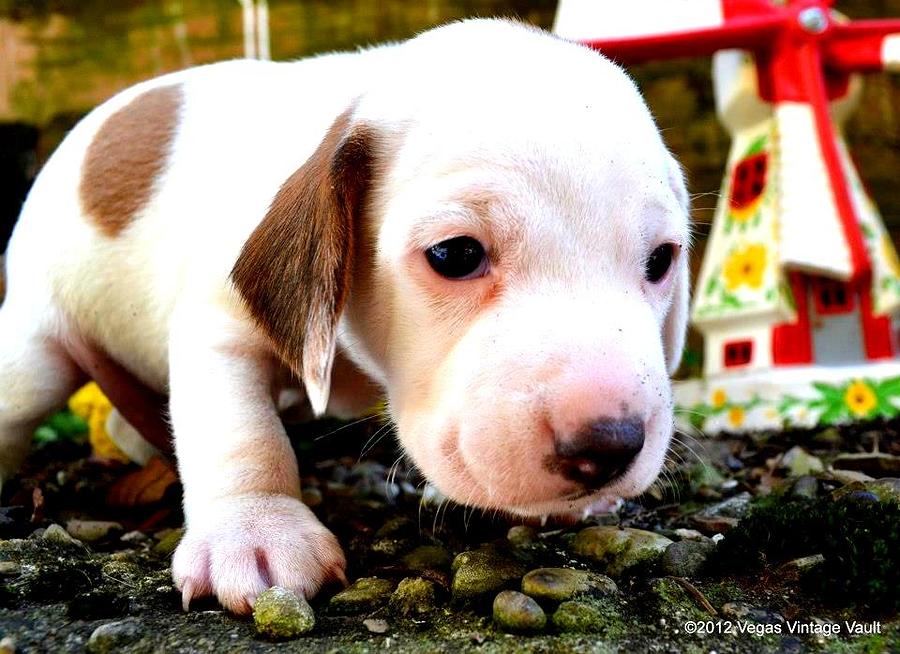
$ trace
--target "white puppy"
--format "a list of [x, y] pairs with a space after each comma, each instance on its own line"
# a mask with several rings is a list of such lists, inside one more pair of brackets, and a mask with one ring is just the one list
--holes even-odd
[[167, 75], [124, 91], [86, 116], [48, 161], [28, 198], [8, 250], [8, 295], [0, 313], [0, 477], [11, 475], [24, 455], [35, 423], [65, 400], [87, 371], [113, 389], [115, 377], [127, 373], [170, 400], [171, 422], [184, 491], [187, 532], [174, 557], [173, 573], [185, 600], [212, 593], [232, 612], [248, 612], [257, 594], [274, 583], [311, 596], [330, 578], [343, 578], [344, 559], [338, 542], [300, 501], [297, 466], [273, 399], [294, 380], [301, 381], [313, 413], [351, 417], [385, 392], [402, 444], [428, 478], [457, 502], [527, 515], [575, 512], [603, 497], [632, 496], [646, 488], [660, 471], [673, 426], [669, 377], [682, 348], [687, 300], [688, 226], [684, 182], [633, 82], [602, 55], [507, 20], [472, 20], [437, 28], [405, 43], [289, 63], [233, 61]]

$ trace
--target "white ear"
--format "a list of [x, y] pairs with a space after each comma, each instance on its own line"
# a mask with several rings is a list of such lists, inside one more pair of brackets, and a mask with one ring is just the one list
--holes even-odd
[[[690, 283], [690, 245], [686, 243], [677, 256], [673, 282], [672, 300], [664, 321], [662, 334], [667, 370], [670, 375], [675, 373], [681, 361], [685, 342], [689, 309]], [[685, 219], [689, 221], [690, 205], [682, 169], [679, 163], [670, 154], [669, 183], [684, 212]]]
[[673, 282], [674, 286], [672, 300], [663, 325], [663, 341], [667, 370], [670, 376], [675, 373], [681, 361], [686, 335], [689, 301], [690, 280], [689, 275], [689, 250], [685, 247], [679, 254], [677, 259]]

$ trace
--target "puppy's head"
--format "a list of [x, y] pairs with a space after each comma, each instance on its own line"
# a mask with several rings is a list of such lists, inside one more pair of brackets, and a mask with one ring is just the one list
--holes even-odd
[[595, 53], [530, 29], [499, 21], [469, 21], [434, 30], [396, 48], [380, 62], [386, 69], [350, 112], [338, 118], [318, 152], [281, 191], [270, 214], [250, 240], [235, 270], [234, 281], [283, 356], [302, 375], [315, 408], [323, 410], [338, 324], [350, 357], [385, 384], [401, 442], [425, 474], [446, 494], [459, 502], [529, 515], [574, 511], [602, 497], [632, 496], [648, 486], [660, 470], [672, 431], [672, 403], [668, 374], [677, 366], [683, 342], [688, 292], [687, 201], [680, 170], [667, 151], [633, 83], [619, 69]]

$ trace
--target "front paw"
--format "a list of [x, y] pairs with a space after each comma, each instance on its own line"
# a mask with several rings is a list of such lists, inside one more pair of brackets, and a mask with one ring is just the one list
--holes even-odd
[[237, 614], [249, 614], [257, 596], [266, 589], [275, 585], [291, 589], [300, 596], [310, 598], [328, 581], [337, 580], [346, 583], [344, 555], [337, 540], [299, 500], [286, 496], [247, 496], [215, 501], [200, 516], [189, 519], [186, 532], [173, 557], [173, 577], [177, 588], [181, 591], [185, 611], [192, 599], [214, 594], [225, 608]]

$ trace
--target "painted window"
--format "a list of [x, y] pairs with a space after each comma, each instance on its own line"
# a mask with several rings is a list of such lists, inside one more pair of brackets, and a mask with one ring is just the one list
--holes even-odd
[[732, 209], [741, 209], [753, 203], [762, 193], [766, 185], [767, 162], [767, 153], [762, 152], [743, 159], [735, 166], [729, 203]]
[[852, 289], [849, 285], [839, 281], [822, 278], [815, 278], [812, 285], [817, 314], [822, 315], [830, 315], [848, 313], [854, 310], [854, 294]]
[[745, 365], [750, 363], [752, 359], [753, 347], [753, 342], [750, 340], [742, 340], [738, 341], [730, 341], [725, 343], [724, 348], [724, 355], [723, 359], [725, 367], [735, 367]]

